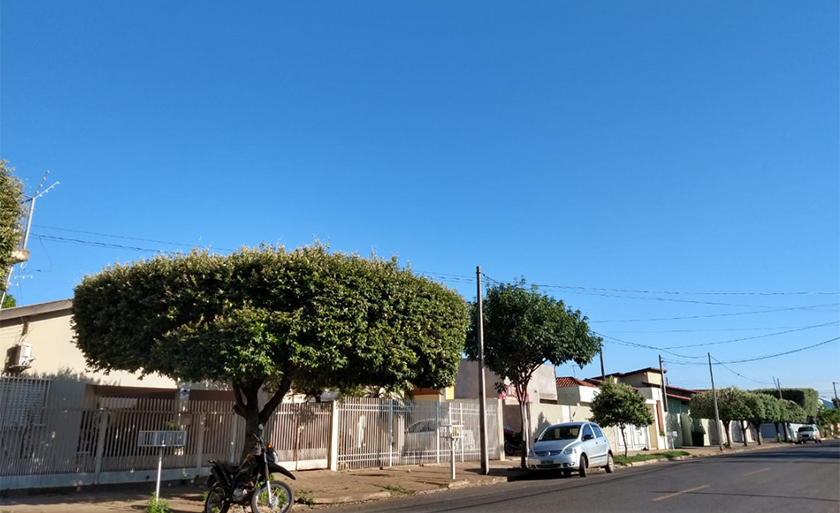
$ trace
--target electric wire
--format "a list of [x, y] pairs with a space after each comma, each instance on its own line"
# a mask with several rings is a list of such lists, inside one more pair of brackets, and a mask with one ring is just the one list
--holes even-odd
[[705, 343], [680, 345], [676, 346], [666, 346], [665, 349], [678, 349], [696, 347], [700, 347], [726, 344], [743, 341], [776, 336], [784, 334], [818, 328], [828, 326], [840, 324], [840, 321], [834, 321], [822, 324], [803, 327], [775, 333], [765, 334], [722, 341]]
[[726, 365], [715, 358], [711, 356], [711, 359], [721, 365], [725, 369], [734, 374], [746, 380], [761, 384], [767, 385], [771, 385], [776, 386], [768, 382], [760, 381], [743, 375], [737, 372], [730, 368]]

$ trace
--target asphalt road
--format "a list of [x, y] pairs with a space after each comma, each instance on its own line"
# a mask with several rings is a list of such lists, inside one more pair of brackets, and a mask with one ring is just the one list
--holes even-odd
[[630, 468], [620, 468], [613, 474], [607, 474], [601, 470], [595, 471], [585, 478], [541, 475], [502, 484], [354, 505], [335, 507], [328, 510], [337, 513], [398, 511], [402, 513], [423, 512], [504, 512], [508, 513], [577, 512], [619, 512], [624, 513], [689, 512], [742, 513], [794, 511], [798, 513], [823, 512], [837, 513], [840, 509], [840, 440], [831, 440], [820, 444], [793, 446]]

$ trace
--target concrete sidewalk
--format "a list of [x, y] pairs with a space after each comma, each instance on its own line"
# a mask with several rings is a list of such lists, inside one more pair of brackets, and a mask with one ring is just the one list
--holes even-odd
[[[489, 475], [481, 475], [479, 462], [456, 463], [456, 480], [451, 480], [449, 463], [418, 466], [407, 466], [339, 471], [317, 470], [295, 472], [296, 480], [290, 482], [297, 502], [294, 511], [325, 508], [333, 504], [373, 500], [422, 493], [433, 493], [461, 487], [481, 486], [527, 478], [529, 472], [518, 469], [518, 460], [490, 461]], [[0, 498], [0, 513], [77, 513], [142, 512], [156, 485], [151, 483], [103, 487], [98, 489]], [[193, 513], [203, 510], [203, 480], [195, 485], [162, 485], [161, 498], [168, 500], [172, 513]], [[690, 453], [686, 458], [709, 456], [789, 446], [767, 441], [763, 446], [736, 447], [721, 452], [718, 447], [686, 448], [678, 449]], [[632, 465], [653, 464], [657, 460]]]

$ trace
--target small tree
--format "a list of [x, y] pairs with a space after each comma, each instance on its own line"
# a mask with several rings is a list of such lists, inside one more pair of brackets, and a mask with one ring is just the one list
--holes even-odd
[[778, 400], [768, 395], [759, 393], [745, 392], [745, 400], [748, 411], [748, 420], [755, 430], [758, 444], [762, 446], [761, 425], [764, 422], [776, 422], [780, 415], [780, 409]]
[[[572, 360], [582, 367], [591, 361], [601, 347], [601, 339], [591, 334], [584, 315], [569, 308], [562, 302], [539, 292], [536, 287], [527, 288], [524, 280], [513, 284], [502, 283], [488, 288], [483, 304], [484, 354], [486, 367], [504, 379], [508, 379], [515, 388], [522, 423], [523, 449], [521, 456], [521, 466], [525, 467], [527, 450], [530, 446], [529, 426], [525, 408], [528, 386], [536, 370], [547, 361], [557, 366]], [[472, 322], [465, 350], [468, 357], [474, 361], [479, 357], [476, 339], [477, 310], [473, 304]]]
[[[251, 449], [260, 423], [265, 424], [289, 390], [350, 389], [372, 385], [390, 390], [405, 390], [417, 387], [442, 388], [454, 383], [468, 322], [466, 304], [458, 293], [400, 267], [396, 259], [386, 260], [330, 252], [318, 245], [289, 252], [280, 246], [243, 249], [229, 256], [214, 255], [201, 251], [170, 258], [163, 256], [129, 265], [115, 265], [94, 276], [87, 276], [76, 288], [72, 308], [76, 342], [90, 367], [102, 371], [123, 370], [145, 374], [156, 373], [187, 382], [211, 381], [230, 385], [235, 399], [234, 411], [245, 419], [243, 455]], [[263, 390], [270, 392], [270, 399], [262, 405], [258, 394]]]
[[23, 202], [24, 198], [22, 182], [12, 174], [14, 168], [8, 167], [6, 160], [0, 160], [0, 296], [7, 288], [7, 274], [8, 270], [14, 262], [13, 257], [13, 250], [18, 247], [22, 240], [21, 221], [25, 215]]
[[617, 426], [620, 428], [625, 450], [625, 458], [628, 452], [625, 429], [627, 425], [642, 426], [649, 426], [654, 420], [650, 411], [647, 407], [644, 397], [628, 385], [619, 383], [605, 382], [601, 384], [599, 393], [594, 399], [591, 405], [592, 413], [591, 420], [602, 426], [609, 427]]
[[[750, 415], [744, 399], [744, 392], [736, 387], [729, 387], [717, 391], [718, 412], [719, 418], [724, 427], [727, 448], [732, 446], [730, 431], [730, 425], [733, 420], [739, 421], [739, 426], [744, 436], [744, 442], [746, 446], [746, 420]], [[695, 395], [691, 398], [690, 407], [692, 415], [702, 418], [714, 419], [715, 415], [712, 391], [706, 391]]]
[[781, 420], [784, 427], [784, 433], [786, 442], [790, 440], [788, 425], [790, 423], [803, 423], [807, 421], [808, 416], [804, 408], [792, 400], [784, 399], [780, 399]]
[[830, 407], [828, 408], [821, 404], [817, 411], [817, 420], [818, 424], [829, 436], [837, 436], [837, 425], [840, 424], [840, 410], [836, 407]]

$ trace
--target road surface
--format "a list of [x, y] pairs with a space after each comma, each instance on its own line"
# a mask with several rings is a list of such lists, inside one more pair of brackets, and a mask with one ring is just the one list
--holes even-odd
[[593, 471], [587, 478], [540, 475], [502, 484], [330, 508], [335, 513], [364, 513], [397, 511], [401, 513], [425, 512], [429, 513], [458, 512], [504, 513], [580, 512], [663, 513], [686, 512], [745, 513], [791, 511], [799, 513], [823, 512], [837, 513], [840, 509], [840, 440], [829, 440], [821, 444], [801, 445], [629, 468], [620, 468], [613, 474], [607, 474], [601, 470]]

